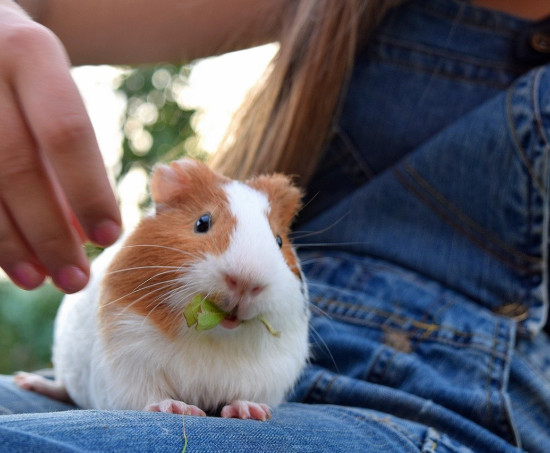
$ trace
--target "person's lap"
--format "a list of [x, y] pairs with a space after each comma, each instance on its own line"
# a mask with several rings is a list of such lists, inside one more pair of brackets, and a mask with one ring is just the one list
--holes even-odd
[[406, 421], [395, 419], [379, 412], [344, 407], [295, 404], [284, 404], [275, 410], [271, 420], [264, 422], [209, 417], [205, 418], [156, 413], [124, 411], [66, 411], [53, 414], [41, 413], [12, 416], [4, 416], [0, 425], [0, 447], [10, 452], [25, 451], [55, 452], [70, 451], [181, 451], [184, 443], [184, 428], [188, 443], [188, 451], [215, 452], [241, 451], [266, 452], [282, 451], [311, 452], [327, 451], [342, 452], [389, 451], [409, 452], [430, 451], [460, 451], [460, 445], [434, 430]]

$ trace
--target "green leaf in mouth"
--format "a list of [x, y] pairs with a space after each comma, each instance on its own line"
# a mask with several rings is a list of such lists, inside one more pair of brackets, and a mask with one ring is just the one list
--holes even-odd
[[[214, 302], [205, 297], [200, 294], [198, 294], [188, 303], [183, 312], [188, 327], [191, 327], [195, 325], [197, 331], [209, 330], [214, 328], [230, 314], [216, 306]], [[259, 315], [256, 319], [262, 323], [270, 334], [275, 337], [280, 337], [280, 332], [273, 328], [263, 315]]]
[[198, 331], [211, 329], [217, 326], [228, 314], [220, 309], [210, 300], [199, 294], [194, 297], [184, 310], [184, 314], [188, 327], [195, 325]]

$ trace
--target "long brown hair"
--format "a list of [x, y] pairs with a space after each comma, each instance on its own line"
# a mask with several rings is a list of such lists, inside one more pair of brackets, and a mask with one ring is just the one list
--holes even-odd
[[299, 184], [304, 185], [313, 173], [337, 112], [342, 91], [346, 84], [358, 48], [378, 23], [388, 9], [404, 0], [301, 0], [289, 2], [289, 9], [286, 13], [287, 21], [281, 33], [279, 50], [263, 80], [249, 96], [235, 118], [222, 148], [211, 159], [211, 165], [228, 176], [239, 179], [246, 179], [259, 173], [280, 172], [296, 176]]

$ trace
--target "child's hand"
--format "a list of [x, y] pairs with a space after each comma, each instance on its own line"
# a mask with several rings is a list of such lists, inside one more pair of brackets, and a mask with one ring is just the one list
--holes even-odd
[[36, 288], [48, 274], [60, 289], [66, 292], [79, 291], [87, 283], [89, 271], [87, 259], [81, 245], [85, 237], [101, 245], [108, 245], [118, 237], [120, 221], [119, 211], [105, 172], [93, 129], [80, 96], [70, 74], [70, 65], [62, 45], [52, 32], [31, 20], [23, 10], [10, 0], [0, 0], [0, 265], [15, 283], [26, 289]]

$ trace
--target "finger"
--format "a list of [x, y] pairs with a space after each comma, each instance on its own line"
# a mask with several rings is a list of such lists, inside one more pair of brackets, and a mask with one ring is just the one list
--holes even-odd
[[77, 88], [70, 74], [66, 57], [61, 46], [54, 40], [52, 45], [40, 47], [40, 52], [32, 52], [33, 58], [24, 58], [16, 68], [13, 81], [21, 110], [38, 146], [51, 166], [68, 201], [87, 237], [100, 245], [108, 245], [115, 241], [119, 234], [121, 221], [118, 206], [109, 182], [91, 123]]
[[44, 281], [45, 273], [38, 264], [35, 257], [23, 241], [17, 232], [3, 205], [0, 203], [0, 266], [10, 278], [15, 283], [20, 287], [27, 290], [32, 290], [39, 286]]
[[[40, 156], [18, 111], [11, 93], [5, 85], [0, 85], [0, 97], [3, 101], [0, 105], [0, 136], [4, 137], [0, 145], [0, 193], [7, 217], [11, 219], [14, 229], [58, 287], [66, 292], [76, 292], [84, 287], [88, 279], [88, 264], [77, 231], [71, 226], [71, 214], [66, 202], [48, 176], [48, 172]], [[4, 250], [0, 249], [0, 254], [6, 254]]]

